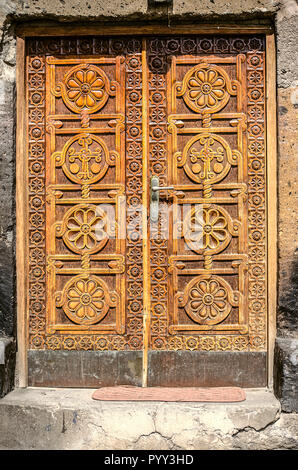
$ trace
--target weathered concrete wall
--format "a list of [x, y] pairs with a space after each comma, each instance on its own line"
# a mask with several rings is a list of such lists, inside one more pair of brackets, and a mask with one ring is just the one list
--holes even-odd
[[2, 337], [0, 343], [0, 398], [1, 398], [11, 391], [14, 386], [14, 382], [15, 376], [14, 378], [15, 364], [15, 357], [16, 353], [15, 342], [13, 338], [6, 338]]
[[117, 22], [158, 20], [167, 24], [184, 20], [197, 22], [232, 21], [252, 21], [262, 22], [270, 17], [276, 24], [278, 100], [278, 234], [278, 296], [276, 366], [275, 370], [276, 384], [275, 389], [286, 411], [293, 411], [297, 405], [297, 400], [293, 400], [297, 385], [292, 366], [288, 367], [289, 361], [295, 366], [295, 340], [298, 336], [296, 307], [297, 289], [297, 262], [295, 256], [296, 244], [295, 188], [296, 180], [296, 111], [298, 103], [297, 50], [296, 42], [298, 18], [298, 7], [295, 0], [201, 0], [173, 0], [172, 6], [162, 5], [157, 8], [147, 4], [147, 0], [50, 0], [0, 0], [0, 139], [1, 145], [0, 162], [0, 337], [15, 337], [15, 200], [14, 196], [15, 178], [15, 46], [14, 24], [24, 21], [35, 21], [50, 20], [54, 22], [110, 21], [113, 25]]
[[276, 341], [275, 352], [275, 394], [280, 400], [282, 409], [287, 412], [298, 411], [298, 395], [297, 376], [298, 354], [297, 355], [298, 347], [298, 339], [290, 337], [284, 338], [278, 337]]

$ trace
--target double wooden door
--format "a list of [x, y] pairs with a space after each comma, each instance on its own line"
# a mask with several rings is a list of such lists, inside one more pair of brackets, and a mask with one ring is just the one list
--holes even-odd
[[29, 385], [86, 386], [125, 384], [146, 385], [223, 385], [262, 386], [266, 384], [266, 273], [265, 92], [264, 85], [265, 53], [263, 37], [189, 36], [176, 37], [80, 37], [36, 38], [27, 40], [26, 67], [28, 206], [28, 263], [27, 328]]

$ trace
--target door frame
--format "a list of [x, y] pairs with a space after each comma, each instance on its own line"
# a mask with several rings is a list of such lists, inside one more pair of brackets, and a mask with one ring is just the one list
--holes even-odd
[[[177, 26], [154, 25], [140, 26], [113, 26], [92, 24], [77, 26], [72, 24], [66, 25], [33, 24], [29, 22], [16, 26], [17, 46], [16, 75], [16, 212], [16, 302], [17, 324], [17, 359], [18, 387], [28, 387], [27, 340], [28, 335], [27, 322], [27, 270], [28, 260], [26, 255], [27, 251], [27, 240], [24, 236], [28, 229], [27, 210], [27, 202], [28, 191], [26, 184], [27, 169], [26, 164], [26, 149], [27, 145], [26, 126], [25, 67], [25, 42], [27, 37], [42, 36], [66, 36], [107, 35], [111, 36], [122, 35], [129, 35], [140, 36], [156, 34], [156, 35], [201, 34], [207, 35], [222, 34], [236, 35], [245, 34], [264, 34], [266, 38], [266, 74], [265, 78], [266, 88], [266, 146], [267, 154], [266, 163], [267, 185], [267, 287], [267, 303], [267, 385], [269, 389], [273, 390], [273, 374], [274, 348], [276, 332], [277, 278], [277, 130], [276, 107], [276, 51], [274, 29], [269, 25], [253, 25], [248, 26], [224, 25], [201, 25], [197, 24]], [[149, 274], [147, 258], [144, 262], [144, 275]], [[146, 238], [143, 242], [144, 253], [149, 249]], [[148, 317], [145, 311], [144, 320], [145, 329], [148, 322]], [[147, 369], [146, 354], [143, 364], [143, 370]], [[143, 192], [143, 199], [147, 200], [146, 188]], [[143, 182], [146, 175], [147, 169], [143, 169]], [[146, 224], [146, 214], [143, 214], [143, 224]], [[142, 142], [148, 142], [146, 138]]]

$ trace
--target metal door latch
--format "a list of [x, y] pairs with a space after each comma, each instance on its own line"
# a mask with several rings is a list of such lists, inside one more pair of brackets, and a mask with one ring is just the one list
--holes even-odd
[[158, 221], [159, 211], [159, 191], [162, 190], [173, 190], [175, 186], [159, 186], [159, 177], [155, 176], [154, 175], [151, 179], [150, 198], [150, 219], [153, 223]]

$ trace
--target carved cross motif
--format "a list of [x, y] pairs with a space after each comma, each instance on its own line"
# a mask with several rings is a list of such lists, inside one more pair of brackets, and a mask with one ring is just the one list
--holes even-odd
[[[195, 163], [199, 158], [203, 163], [203, 170], [199, 177], [209, 179], [214, 177], [214, 171], [217, 173], [221, 171], [223, 167], [221, 163], [216, 162], [223, 162], [223, 149], [219, 147], [214, 151], [211, 146], [214, 144], [214, 140], [210, 137], [207, 139], [205, 139], [204, 147], [202, 148], [200, 152], [193, 148], [191, 150], [190, 154], [190, 158], [193, 163], [192, 170], [194, 173], [198, 173], [201, 168], [199, 163]], [[216, 161], [213, 166], [213, 172], [212, 170], [211, 163], [215, 158]]]
[[[100, 165], [98, 165], [102, 159], [102, 150], [100, 147], [96, 147], [93, 151], [90, 147], [94, 141], [88, 136], [84, 136], [79, 139], [78, 143], [82, 148], [76, 151], [72, 146], [68, 151], [69, 161], [71, 163], [70, 168], [71, 173], [77, 173], [78, 178], [84, 180], [89, 180], [93, 173], [97, 173], [100, 169]], [[76, 162], [77, 158], [80, 161], [81, 165], [78, 165]], [[96, 162], [91, 163], [93, 159]]]

